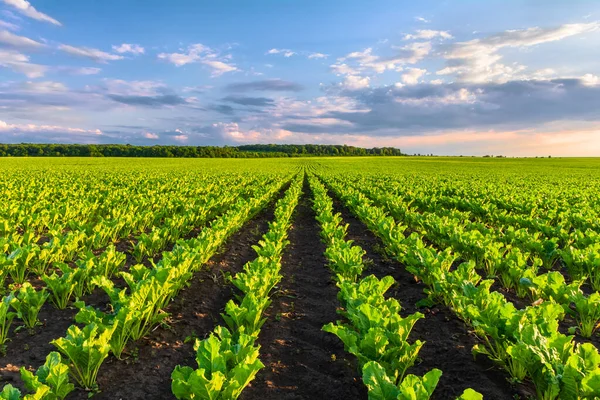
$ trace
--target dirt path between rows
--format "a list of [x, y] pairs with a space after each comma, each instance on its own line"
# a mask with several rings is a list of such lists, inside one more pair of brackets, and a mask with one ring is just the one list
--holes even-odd
[[470, 387], [482, 393], [486, 400], [499, 400], [525, 398], [532, 393], [525, 387], [513, 387], [507, 380], [508, 375], [496, 367], [485, 356], [479, 356], [475, 360], [471, 354], [472, 347], [477, 343], [477, 339], [467, 328], [463, 321], [459, 320], [447, 307], [441, 305], [432, 309], [415, 307], [417, 302], [426, 297], [423, 292], [425, 286], [416, 282], [413, 276], [405, 270], [404, 266], [384, 255], [384, 244], [330, 192], [330, 196], [334, 199], [334, 211], [342, 214], [344, 222], [349, 224], [347, 239], [352, 240], [366, 251], [367, 267], [365, 274], [373, 274], [380, 278], [390, 274], [398, 283], [388, 291], [389, 295], [401, 302], [404, 316], [420, 311], [426, 317], [416, 322], [409, 340], [420, 340], [426, 342], [419, 352], [419, 361], [407, 372], [421, 376], [433, 368], [441, 369], [443, 373], [432, 399], [444, 400], [457, 398], [466, 388]]
[[273, 297], [273, 303], [267, 314], [268, 319], [263, 327], [258, 340], [261, 346], [261, 359], [266, 366], [246, 390], [242, 393], [241, 400], [291, 400], [326, 399], [331, 400], [366, 399], [366, 391], [361, 381], [354, 361], [344, 353], [343, 346], [336, 337], [321, 330], [324, 324], [337, 320], [337, 288], [334, 284], [324, 256], [325, 247], [320, 241], [319, 230], [311, 204], [312, 195], [305, 179], [302, 197], [293, 218], [293, 225], [289, 234], [290, 243], [284, 252], [281, 271], [283, 278], [278, 291]]

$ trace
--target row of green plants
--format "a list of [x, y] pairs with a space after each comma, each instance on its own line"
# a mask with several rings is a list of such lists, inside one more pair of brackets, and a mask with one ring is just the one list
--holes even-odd
[[[453, 268], [456, 257], [449, 251], [438, 252], [430, 246], [420, 245], [415, 239], [423, 240], [417, 232], [408, 237], [404, 236], [405, 227], [399, 225], [380, 208], [373, 205], [371, 201], [358, 190], [342, 186], [333, 179], [324, 178], [328, 185], [367, 226], [371, 230], [381, 238], [390, 254], [406, 265], [407, 269], [425, 283], [430, 301], [446, 304], [462, 319], [473, 328], [482, 342], [473, 349], [474, 354], [484, 354], [506, 370], [514, 381], [530, 380], [535, 386], [539, 400], [568, 399], [593, 399], [600, 395], [600, 355], [592, 344], [574, 343], [573, 336], [561, 334], [558, 330], [558, 322], [564, 313], [564, 308], [552, 301], [535, 303], [521, 310], [516, 309], [502, 294], [491, 290], [492, 280], [484, 280], [476, 273], [474, 261], [464, 262]], [[419, 258], [418, 247], [428, 249], [432, 257]]]
[[470, 212], [478, 220], [499, 222], [514, 226], [519, 226], [549, 232], [557, 228], [564, 228], [568, 230], [591, 231], [600, 232], [600, 227], [596, 222], [599, 200], [593, 191], [582, 190], [582, 183], [594, 184], [593, 180], [570, 179], [561, 175], [560, 182], [549, 183], [542, 178], [534, 179], [524, 179], [517, 175], [516, 180], [507, 175], [495, 175], [487, 173], [467, 180], [462, 176], [453, 176], [449, 178], [414, 176], [396, 176], [358, 175], [355, 179], [349, 178], [356, 184], [362, 185], [367, 181], [371, 186], [388, 193], [402, 197], [403, 201], [414, 206], [421, 211], [426, 211], [432, 207], [440, 207]]
[[262, 316], [271, 303], [270, 294], [282, 277], [280, 273], [282, 252], [288, 243], [287, 237], [291, 222], [291, 217], [301, 196], [304, 177], [303, 172], [295, 177], [285, 195], [276, 204], [273, 221], [269, 222], [269, 228], [257, 245], [253, 246], [258, 258], [245, 264], [242, 271], [229, 278], [231, 282], [241, 293], [227, 303], [222, 317], [226, 326], [218, 325], [207, 339], [195, 341], [194, 348], [196, 355], [197, 368], [178, 365], [172, 373], [172, 391], [177, 399], [186, 400], [194, 399], [227, 400], [236, 400], [264, 365], [259, 358], [260, 345], [255, 344], [266, 318]]
[[[21, 278], [13, 277], [14, 281], [22, 284], [4, 297], [2, 303], [10, 306], [0, 308], [0, 352], [4, 353], [9, 336], [10, 327], [15, 317], [23, 321], [24, 326], [33, 334], [35, 326], [39, 324], [38, 314], [48, 297], [53, 305], [59, 309], [65, 309], [71, 302], [91, 293], [98, 286], [110, 286], [110, 280], [126, 263], [126, 253], [117, 251], [114, 245], [110, 244], [103, 252], [98, 255], [88, 251], [75, 262], [73, 267], [63, 262], [53, 262], [52, 273], [46, 271], [40, 276], [46, 287], [36, 291], [26, 280], [27, 262], [17, 262], [19, 258], [6, 268], [11, 275], [18, 270]], [[232, 190], [221, 205], [215, 198], [206, 198], [210, 201], [203, 207], [199, 207], [185, 223], [186, 231], [178, 231], [174, 236], [170, 236], [171, 240], [175, 240], [179, 236], [192, 229], [192, 223], [202, 224], [218, 214], [237, 198], [246, 193], [252, 192], [256, 189], [240, 187]], [[163, 247], [153, 247], [152, 254], [165, 247], [169, 243], [163, 243]], [[172, 225], [167, 224], [158, 230], [169, 230]], [[11, 307], [17, 312], [10, 312]]]
[[[515, 291], [520, 298], [529, 298], [532, 303], [540, 299], [555, 301], [563, 307], [566, 315], [570, 315], [577, 324], [572, 328], [585, 338], [590, 338], [595, 332], [600, 321], [600, 294], [596, 292], [587, 297], [581, 289], [581, 285], [587, 280], [595, 290], [600, 277], [600, 267], [580, 269], [568, 268], [569, 275], [573, 280], [569, 283], [565, 282], [564, 276], [556, 271], [547, 272], [561, 252], [552, 241], [550, 246], [545, 246], [545, 242], [535, 242], [538, 246], [535, 250], [531, 244], [524, 250], [513, 243], [507, 244], [491, 230], [461, 219], [434, 213], [423, 214], [410, 211], [398, 198], [365, 188], [359, 190], [377, 205], [383, 204], [382, 209], [390, 214], [395, 220], [408, 224], [402, 235], [410, 231], [417, 232], [406, 246], [411, 246], [411, 251], [416, 252], [419, 259], [429, 259], [436, 256], [429, 253], [421, 239], [421, 235], [440, 249], [453, 249], [452, 255], [447, 251], [448, 258], [445, 262], [449, 265], [458, 260], [474, 261], [476, 268], [484, 273], [487, 278], [498, 280], [503, 287]], [[393, 230], [401, 229], [397, 224]]]
[[[403, 318], [400, 314], [401, 306], [395, 298], [386, 298], [385, 294], [395, 282], [391, 275], [379, 279], [373, 275], [360, 278], [365, 268], [363, 261], [365, 251], [360, 247], [345, 239], [348, 225], [344, 224], [339, 213], [333, 214], [333, 200], [327, 195], [327, 190], [315, 176], [311, 176], [309, 180], [314, 197], [313, 207], [317, 215], [316, 217], [321, 227], [321, 238], [327, 246], [325, 253], [339, 289], [338, 298], [341, 304], [340, 314], [344, 317], [344, 321], [326, 324], [322, 329], [337, 336], [344, 344], [346, 351], [356, 356], [370, 400], [426, 400], [431, 397], [442, 374], [439, 369], [433, 369], [421, 377], [406, 372], [413, 365], [424, 342], [418, 340], [413, 343], [408, 342], [410, 333], [415, 323], [425, 316], [418, 312]], [[484, 397], [468, 387], [459, 399], [468, 400], [478, 400]]]
[[[81, 387], [93, 393], [98, 390], [97, 376], [103, 362], [111, 353], [118, 359], [122, 358], [127, 345], [147, 335], [152, 329], [165, 320], [168, 316], [164, 309], [186, 285], [193, 273], [202, 267], [227, 239], [266, 205], [288, 179], [280, 179], [256, 189], [256, 196], [249, 199], [239, 197], [233, 206], [200, 232], [198, 236], [187, 240], [179, 240], [171, 252], [163, 252], [161, 260], [150, 268], [140, 264], [131, 267], [128, 272], [120, 272], [120, 276], [125, 280], [127, 287], [118, 289], [112, 281], [103, 276], [93, 278], [92, 283], [101, 287], [109, 296], [111, 303], [111, 312], [103, 312], [80, 301], [75, 304], [80, 309], [75, 318], [78, 324], [69, 327], [65, 336], [52, 341], [63, 358], [62, 364], [67, 367], [70, 377]], [[56, 393], [41, 394], [39, 399], [53, 399]], [[16, 389], [7, 384], [5, 390], [16, 394]], [[37, 390], [33, 395], [38, 396]]]
[[[550, 269], [559, 262], [566, 267], [568, 273], [575, 279], [586, 279], [595, 291], [600, 290], [600, 231], [596, 222], [598, 216], [590, 216], [579, 224], [575, 225], [556, 219], [571, 216], [579, 220], [583, 218], [580, 214], [580, 207], [574, 208], [569, 204], [567, 209], [548, 211], [544, 218], [538, 215], [513, 215], [507, 211], [482, 213], [481, 209], [490, 206], [484, 202], [470, 201], [458, 196], [416, 196], [412, 193], [407, 195], [396, 182], [381, 184], [363, 184], [369, 178], [363, 178], [355, 187], [370, 188], [365, 193], [379, 205], [388, 207], [393, 216], [401, 215], [404, 220], [411, 221], [417, 216], [423, 214], [460, 221], [464, 234], [473, 236], [470, 241], [495, 241], [497, 247], [504, 243], [506, 251], [511, 247], [517, 247], [526, 252], [528, 257], [536, 256], [541, 259], [545, 268]], [[428, 224], [426, 218], [422, 228], [429, 230], [433, 227], [449, 230], [448, 226], [434, 223]], [[443, 235], [448, 232], [439, 232]]]
[[[0, 285], [9, 276], [14, 284], [23, 284], [31, 274], [41, 277], [57, 263], [67, 263], [92, 257], [95, 252], [118, 240], [126, 238], [133, 234], [138, 234], [133, 254], [139, 262], [145, 256], [152, 256], [159, 250], [221, 212], [236, 199], [236, 194], [261, 182], [259, 179], [237, 179], [211, 191], [204, 191], [202, 183], [196, 190], [201, 192], [187, 201], [184, 197], [178, 198], [171, 195], [170, 206], [159, 202], [158, 206], [163, 205], [164, 209], [155, 210], [150, 197], [147, 203], [141, 203], [139, 207], [146, 207], [149, 211], [119, 215], [110, 219], [102, 219], [93, 224], [73, 226], [67, 232], [53, 231], [47, 235], [48, 241], [38, 245], [39, 236], [29, 231], [11, 241], [13, 237], [6, 237], [0, 245], [5, 252], [0, 252]], [[210, 183], [206, 188], [211, 189]], [[128, 210], [124, 204], [123, 209]]]

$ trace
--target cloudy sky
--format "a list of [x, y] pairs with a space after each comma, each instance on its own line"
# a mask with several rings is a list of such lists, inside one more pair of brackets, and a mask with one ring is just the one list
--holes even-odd
[[600, 1], [524, 0], [481, 1], [315, 0], [194, 1], [190, 0], [100, 1], [62, 0], [0, 0], [0, 143], [129, 143], [133, 144], [230, 145], [249, 143], [316, 143], [398, 147], [407, 152], [449, 155], [472, 154], [600, 156]]

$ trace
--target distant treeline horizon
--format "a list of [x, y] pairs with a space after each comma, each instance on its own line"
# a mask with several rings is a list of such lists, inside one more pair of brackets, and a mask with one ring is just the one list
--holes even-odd
[[391, 147], [373, 148], [365, 148], [343, 145], [328, 145], [308, 144], [304, 145], [286, 144], [260, 144], [233, 146], [182, 146], [166, 145], [144, 146], [120, 144], [36, 144], [20, 143], [22, 144], [0, 144], [0, 157], [156, 157], [179, 158], [253, 158], [286, 157], [335, 156], [400, 156], [405, 155], [399, 149]]

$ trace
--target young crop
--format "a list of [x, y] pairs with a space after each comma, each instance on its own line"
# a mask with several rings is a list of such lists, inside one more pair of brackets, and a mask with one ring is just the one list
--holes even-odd
[[254, 337], [240, 333], [236, 339], [225, 327], [217, 327], [210, 337], [201, 341], [197, 340], [194, 347], [196, 354], [197, 370], [187, 367], [177, 366], [172, 374], [172, 391], [177, 399], [186, 400], [190, 399], [233, 400], [237, 399], [243, 390], [254, 378], [256, 374], [264, 365], [258, 358], [260, 346], [254, 346]]
[[39, 324], [38, 315], [42, 307], [49, 295], [45, 288], [37, 292], [29, 283], [25, 283], [20, 288], [15, 298], [10, 303], [17, 313], [17, 315], [23, 322], [28, 329], [32, 332], [35, 326]]
[[36, 371], [35, 375], [23, 367], [20, 368], [21, 378], [24, 382], [27, 389], [34, 393], [35, 398], [47, 400], [63, 400], [68, 394], [74, 390], [74, 385], [69, 382], [69, 368], [66, 364], [62, 363], [62, 358], [58, 352], [52, 352], [47, 356], [45, 364]]
[[8, 256], [6, 266], [9, 274], [15, 283], [20, 284], [24, 283], [29, 273], [30, 264], [36, 255], [36, 252], [40, 249], [35, 245], [26, 245], [15, 250]]
[[363, 380], [368, 389], [369, 400], [428, 400], [432, 395], [438, 383], [442, 373], [439, 369], [433, 369], [421, 377], [413, 375], [407, 375], [400, 383], [396, 383], [395, 378], [387, 375], [386, 369], [376, 362], [372, 361], [365, 364], [363, 368]]
[[97, 385], [96, 380], [99, 369], [101, 365], [108, 355], [110, 350], [110, 340], [113, 333], [114, 329], [105, 329], [100, 332], [100, 328], [93, 323], [87, 325], [82, 329], [74, 325], [68, 328], [66, 336], [52, 341], [52, 342], [58, 349], [69, 361], [69, 370], [80, 386], [89, 390], [97, 390]]
[[72, 272], [72, 269], [67, 265], [61, 262], [58, 266], [62, 273], [60, 276], [55, 271], [49, 276], [47, 275], [42, 277], [43, 281], [45, 282], [51, 293], [51, 297], [50, 298], [54, 305], [59, 309], [65, 309], [67, 306], [78, 284], [76, 280], [77, 274]]
[[586, 296], [582, 293], [578, 293], [570, 298], [574, 306], [574, 316], [578, 324], [580, 333], [584, 338], [590, 338], [598, 328], [600, 321], [600, 293], [596, 292]]
[[11, 293], [3, 297], [0, 303], [0, 353], [4, 354], [5, 352], [6, 342], [9, 340], [8, 337], [10, 327], [14, 318], [17, 314], [11, 311], [11, 305], [15, 300], [14, 295], [15, 294]]

